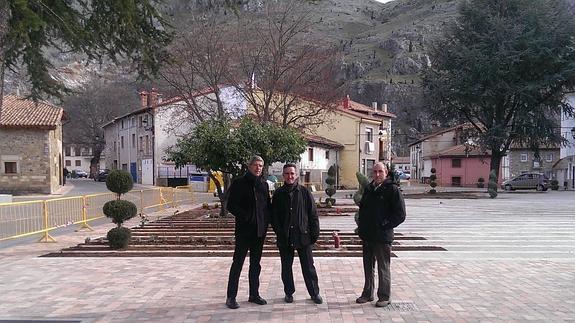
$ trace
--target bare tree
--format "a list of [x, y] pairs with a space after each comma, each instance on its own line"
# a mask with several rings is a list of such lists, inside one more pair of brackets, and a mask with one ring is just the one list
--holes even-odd
[[92, 158], [90, 162], [90, 171], [92, 176], [96, 172], [105, 146], [104, 132], [101, 126], [116, 117], [127, 113], [134, 107], [133, 102], [139, 102], [136, 91], [127, 83], [123, 82], [119, 83], [105, 83], [102, 81], [92, 81], [79, 92], [71, 96], [67, 97], [63, 104], [65, 110], [69, 117], [69, 122], [64, 125], [63, 130], [64, 144], [75, 144], [92, 149]]
[[198, 123], [207, 120], [226, 120], [238, 111], [226, 109], [222, 95], [222, 87], [227, 79], [230, 63], [230, 54], [228, 50], [228, 42], [231, 36], [228, 28], [216, 20], [215, 15], [204, 19], [196, 20], [190, 25], [187, 33], [178, 37], [169, 50], [172, 57], [170, 64], [164, 67], [159, 73], [161, 80], [168, 84], [167, 92], [176, 96], [183, 104], [178, 106], [174, 106], [176, 118], [172, 121], [171, 128], [179, 127], [182, 122]]
[[[264, 12], [240, 16], [236, 44], [230, 49], [236, 59], [234, 63], [234, 72], [231, 76], [230, 83], [234, 84], [250, 106], [258, 121], [279, 123], [283, 127], [291, 127], [308, 130], [312, 130], [327, 119], [330, 111], [334, 109], [341, 94], [341, 89], [336, 77], [338, 66], [338, 51], [322, 45], [320, 40], [310, 38], [309, 29], [313, 24], [310, 13], [313, 9], [312, 5], [301, 1], [292, 0], [283, 2], [267, 3]], [[246, 80], [251, 81], [247, 85]]]

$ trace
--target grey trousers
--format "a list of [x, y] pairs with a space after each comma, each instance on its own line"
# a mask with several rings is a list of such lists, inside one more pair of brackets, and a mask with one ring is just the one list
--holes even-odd
[[363, 261], [365, 280], [362, 296], [366, 298], [373, 298], [374, 288], [374, 274], [375, 264], [377, 261], [378, 283], [377, 295], [379, 300], [389, 300], [390, 298], [391, 283], [390, 266], [391, 245], [387, 243], [363, 241]]

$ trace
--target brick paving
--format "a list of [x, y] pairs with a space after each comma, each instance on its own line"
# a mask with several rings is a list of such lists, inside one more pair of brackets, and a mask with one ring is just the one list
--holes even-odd
[[[261, 293], [269, 305], [261, 306], [247, 302], [247, 263], [242, 274], [238, 299], [241, 307], [235, 311], [225, 308], [225, 288], [231, 258], [38, 258], [42, 254], [81, 242], [87, 236], [106, 232], [109, 226], [98, 227], [95, 233], [78, 232], [59, 237], [56, 244], [29, 244], [0, 249], [0, 320], [77, 320], [85, 322], [349, 322], [575, 322], [575, 209], [573, 192], [502, 194], [495, 200], [407, 200], [408, 219], [397, 232], [427, 237], [427, 243], [444, 246], [448, 251], [398, 252], [398, 258], [392, 259], [392, 305], [387, 308], [375, 308], [372, 304], [354, 304], [364, 284], [361, 258], [315, 258], [324, 304], [316, 305], [308, 298], [297, 260], [294, 269], [296, 284], [295, 303], [284, 304], [279, 258], [262, 258]], [[354, 228], [353, 217], [321, 218], [322, 228]]]

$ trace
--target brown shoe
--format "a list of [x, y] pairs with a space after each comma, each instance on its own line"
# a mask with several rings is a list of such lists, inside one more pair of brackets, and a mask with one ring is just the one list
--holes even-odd
[[385, 307], [389, 305], [390, 303], [390, 301], [388, 300], [381, 300], [381, 299], [377, 301], [375, 305], [377, 307]]
[[356, 299], [356, 303], [361, 304], [373, 301], [374, 299], [375, 298], [371, 297], [360, 296], [360, 297]]

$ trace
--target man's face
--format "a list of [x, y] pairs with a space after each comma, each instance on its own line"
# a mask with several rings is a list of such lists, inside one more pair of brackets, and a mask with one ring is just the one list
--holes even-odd
[[253, 163], [248, 166], [248, 168], [249, 172], [255, 176], [261, 176], [264, 164], [264, 162], [262, 161], [254, 161]]
[[381, 164], [376, 164], [373, 169], [373, 179], [376, 184], [379, 184], [383, 183], [383, 182], [387, 176], [387, 168], [385, 167]]
[[295, 183], [298, 177], [298, 175], [295, 168], [293, 167], [288, 167], [283, 170], [283, 175], [284, 183], [290, 185]]

